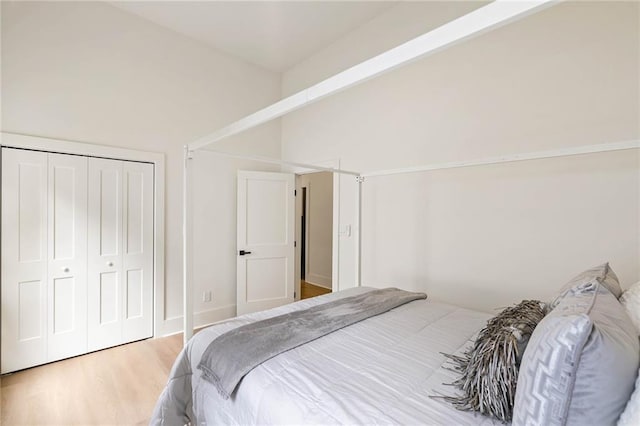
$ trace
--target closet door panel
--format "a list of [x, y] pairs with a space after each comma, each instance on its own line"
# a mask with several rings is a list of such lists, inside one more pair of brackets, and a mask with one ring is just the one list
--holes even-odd
[[122, 272], [124, 283], [122, 304], [123, 308], [123, 342], [138, 340], [152, 336], [153, 274], [153, 165], [144, 163], [123, 162], [123, 268]]
[[120, 292], [119, 289], [119, 283], [120, 281], [118, 272], [102, 272], [99, 277], [99, 324], [105, 325], [118, 323], [119, 309], [119, 305], [118, 297]]
[[1, 348], [1, 369], [2, 373], [21, 369], [46, 362], [47, 336], [47, 217], [47, 153], [2, 148], [2, 195], [1, 262], [1, 299], [2, 303], [1, 316], [2, 337]]
[[99, 217], [99, 243], [98, 248], [100, 256], [105, 257], [112, 256], [119, 257], [121, 254], [121, 235], [122, 225], [121, 186], [122, 174], [120, 162], [112, 160], [96, 160], [92, 159], [93, 164], [102, 164], [98, 172], [99, 179], [99, 183], [96, 188], [99, 192], [99, 204], [96, 211]]
[[87, 168], [87, 157], [59, 154], [48, 154], [48, 245], [49, 249], [48, 298], [48, 361], [53, 361], [85, 353], [87, 349]]
[[104, 348], [122, 343], [121, 337], [122, 295], [122, 237], [123, 233], [122, 220], [122, 161], [90, 158], [88, 176], [88, 218], [89, 222], [88, 239], [88, 347], [90, 351]]
[[13, 371], [149, 337], [153, 335], [153, 200], [154, 188], [153, 165], [149, 164], [6, 148], [2, 148], [2, 178], [1, 281], [2, 373]]

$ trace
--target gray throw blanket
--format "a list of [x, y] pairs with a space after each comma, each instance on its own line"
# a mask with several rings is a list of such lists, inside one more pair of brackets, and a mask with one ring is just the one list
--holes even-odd
[[242, 378], [260, 364], [279, 354], [370, 317], [383, 313], [406, 303], [428, 297], [423, 293], [414, 293], [392, 288], [369, 291], [363, 294], [333, 301], [305, 309], [244, 325], [223, 334], [212, 341], [203, 354], [198, 366], [203, 373], [203, 378], [215, 385], [223, 399], [228, 399]]

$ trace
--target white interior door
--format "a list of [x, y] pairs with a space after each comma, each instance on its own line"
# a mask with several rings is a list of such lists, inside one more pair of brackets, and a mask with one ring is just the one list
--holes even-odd
[[87, 157], [49, 153], [48, 158], [48, 260], [49, 264], [48, 281], [48, 322], [48, 362], [81, 354], [87, 352], [87, 161]]
[[295, 213], [294, 202], [295, 178], [294, 174], [244, 171], [238, 171], [237, 207], [237, 314], [239, 315], [280, 306], [294, 301], [294, 253]]
[[1, 247], [2, 264], [1, 277], [1, 314], [2, 342], [1, 369], [2, 373], [13, 371], [44, 363], [47, 359], [47, 271], [48, 265], [47, 248], [47, 154], [40, 152], [2, 148], [2, 214]]
[[89, 218], [88, 251], [88, 350], [92, 351], [116, 345], [121, 342], [121, 322], [122, 276], [121, 272], [122, 252], [122, 162], [113, 160], [89, 158], [88, 181], [89, 191], [88, 204]]
[[122, 282], [123, 286], [122, 297], [122, 337], [124, 343], [151, 337], [153, 333], [153, 243], [153, 165], [148, 163], [129, 162], [123, 161], [123, 231]]
[[89, 161], [89, 226], [88, 241], [89, 275], [88, 289], [89, 323], [88, 344], [89, 350], [96, 350], [150, 337], [153, 330], [153, 164], [92, 158]]

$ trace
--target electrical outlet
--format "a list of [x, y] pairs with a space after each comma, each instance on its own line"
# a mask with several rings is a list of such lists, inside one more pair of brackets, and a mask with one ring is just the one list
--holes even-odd
[[206, 291], [204, 292], [203, 293], [203, 302], [211, 302], [212, 297], [211, 292], [212, 291]]

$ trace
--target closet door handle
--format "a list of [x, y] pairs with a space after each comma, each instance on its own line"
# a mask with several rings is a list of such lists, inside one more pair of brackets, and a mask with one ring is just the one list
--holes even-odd
[[111, 267], [115, 264], [113, 262], [107, 262], [107, 266]]
[[69, 269], [71, 268], [66, 267], [62, 268], [62, 271], [66, 273], [67, 273], [71, 270]]

